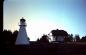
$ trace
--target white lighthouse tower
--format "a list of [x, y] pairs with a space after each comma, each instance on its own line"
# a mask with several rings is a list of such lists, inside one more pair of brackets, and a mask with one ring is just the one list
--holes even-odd
[[28, 35], [27, 37], [26, 26], [25, 20], [26, 21], [22, 16], [22, 19], [20, 19], [20, 26], [19, 24], [20, 27], [17, 38], [15, 44], [18, 45], [26, 45], [31, 43], [29, 43], [29, 39]]

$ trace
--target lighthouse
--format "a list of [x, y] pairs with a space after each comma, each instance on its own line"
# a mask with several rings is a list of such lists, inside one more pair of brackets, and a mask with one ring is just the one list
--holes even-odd
[[22, 19], [20, 19], [20, 23], [19, 27], [20, 27], [17, 38], [15, 44], [18, 45], [26, 45], [30, 44], [29, 41], [29, 37], [27, 35], [26, 28], [27, 24], [26, 26], [26, 21], [22, 16]]

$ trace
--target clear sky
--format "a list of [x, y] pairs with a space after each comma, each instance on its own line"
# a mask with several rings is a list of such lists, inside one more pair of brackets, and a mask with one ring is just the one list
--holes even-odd
[[62, 29], [67, 31], [70, 35], [71, 33], [75, 35], [75, 34], [79, 34], [81, 37], [86, 35], [86, 0], [5, 0], [4, 3], [3, 12], [4, 22], [3, 27], [4, 25], [4, 29], [8, 29], [13, 31], [15, 30], [19, 30], [19, 28], [18, 24], [21, 18], [24, 17], [26, 20], [27, 26], [26, 30], [27, 29], [28, 38], [29, 36], [31, 41], [32, 39], [32, 41], [38, 39], [36, 38], [40, 38], [43, 34], [48, 34], [51, 30], [55, 29], [59, 28], [57, 29]]

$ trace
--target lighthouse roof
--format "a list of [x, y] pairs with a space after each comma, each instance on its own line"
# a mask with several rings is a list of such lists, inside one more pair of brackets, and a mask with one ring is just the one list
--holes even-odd
[[27, 21], [22, 17], [23, 18], [19, 20], [21, 21], [25, 21], [23, 22]]

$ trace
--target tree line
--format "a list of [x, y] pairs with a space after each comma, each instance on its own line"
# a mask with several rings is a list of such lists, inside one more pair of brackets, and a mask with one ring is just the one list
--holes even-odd
[[[9, 45], [15, 45], [15, 43], [18, 33], [18, 31], [16, 29], [12, 34], [12, 31], [10, 30], [4, 30], [2, 33], [2, 37], [0, 37], [1, 39], [2, 44]], [[66, 34], [67, 32], [66, 31], [62, 30], [61, 29], [61, 33], [55, 31], [59, 30], [57, 29], [58, 30], [53, 30], [51, 31], [52, 35], [53, 38], [57, 38], [54, 36], [58, 36], [59, 34], [63, 35], [63, 33], [66, 32], [65, 34], [66, 35], [68, 36], [65, 38], [65, 42], [86, 42], [86, 36], [83, 36], [81, 39], [80, 37], [77, 33], [75, 36], [72, 34], [67, 34], [69, 35]], [[50, 38], [48, 34], [45, 35], [45, 33], [41, 38], [37, 39], [37, 42], [40, 42], [49, 43]]]
[[2, 33], [2, 34], [1, 38], [0, 36], [2, 45], [14, 45], [18, 34], [18, 31], [16, 29], [12, 34], [12, 31], [10, 30], [4, 30]]

